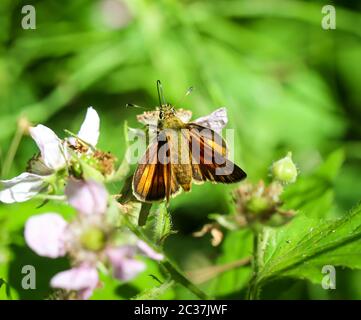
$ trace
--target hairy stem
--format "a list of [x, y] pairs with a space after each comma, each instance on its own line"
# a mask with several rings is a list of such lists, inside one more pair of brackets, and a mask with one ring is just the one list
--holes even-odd
[[[200, 299], [205, 300], [213, 299], [205, 293], [189, 280], [178, 268], [169, 258], [165, 256], [163, 260], [160, 263], [163, 268], [169, 273], [172, 279], [187, 289]], [[148, 238], [141, 230], [127, 219], [126, 218], [128, 228], [143, 241], [144, 241], [154, 249], [159, 251], [159, 247], [158, 247], [151, 241]]]
[[253, 249], [252, 270], [252, 277], [250, 282], [249, 285], [247, 297], [250, 300], [255, 300], [259, 299], [260, 290], [257, 282], [257, 278], [259, 269], [259, 261], [260, 257], [259, 246], [259, 228], [254, 227], [253, 229], [252, 227], [253, 235]]

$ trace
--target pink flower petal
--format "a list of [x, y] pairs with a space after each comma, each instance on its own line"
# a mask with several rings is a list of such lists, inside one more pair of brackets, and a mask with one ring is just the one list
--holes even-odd
[[25, 227], [25, 239], [28, 246], [35, 252], [39, 255], [54, 258], [60, 257], [65, 255], [64, 234], [67, 226], [67, 222], [59, 215], [55, 213], [47, 213], [45, 214], [37, 215], [32, 217], [27, 220]]
[[87, 181], [71, 179], [68, 183], [65, 189], [65, 193], [67, 197], [70, 204], [81, 213], [86, 215], [97, 214], [101, 214], [105, 213], [107, 207], [108, 195], [106, 190], [104, 186], [94, 181]]
[[3, 188], [0, 192], [0, 202], [8, 203], [21, 202], [27, 201], [40, 192], [44, 185], [44, 177], [35, 174], [24, 172], [18, 176], [9, 180], [1, 180], [2, 188]]
[[55, 170], [59, 169], [65, 166], [66, 162], [66, 151], [60, 140], [54, 132], [49, 128], [43, 125], [38, 125], [35, 127], [31, 127], [29, 131], [32, 137], [40, 149], [41, 155], [45, 165], [49, 168]]
[[79, 133], [78, 131], [78, 136], [79, 138], [93, 146], [96, 146], [99, 136], [100, 120], [96, 110], [91, 107], [90, 106], [87, 110], [86, 116], [82, 124]]
[[78, 297], [81, 299], [88, 299], [91, 295], [93, 291], [97, 286], [99, 282], [99, 278], [97, 270], [93, 267], [87, 266], [79, 266], [59, 273], [54, 276], [51, 280], [51, 286], [55, 288], [61, 288], [67, 290], [73, 290], [78, 291]]
[[137, 246], [140, 251], [147, 256], [152, 259], [160, 261], [163, 260], [164, 256], [164, 255], [153, 250], [148, 244], [141, 240], [140, 239], [137, 243]]
[[134, 259], [135, 249], [137, 248], [130, 246], [123, 246], [116, 248], [111, 248], [107, 250], [107, 254], [110, 262], [112, 264], [114, 276], [115, 277], [121, 280], [128, 281], [132, 279], [137, 276], [140, 272], [144, 271], [146, 267], [144, 263], [141, 261]]

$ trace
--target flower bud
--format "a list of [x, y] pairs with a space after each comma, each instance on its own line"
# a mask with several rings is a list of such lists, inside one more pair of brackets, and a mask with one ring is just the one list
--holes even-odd
[[261, 214], [268, 210], [271, 206], [270, 203], [266, 197], [262, 196], [252, 196], [246, 204], [246, 209], [250, 212], [256, 214], [260, 213]]
[[294, 183], [296, 180], [298, 174], [296, 166], [292, 160], [292, 154], [290, 151], [285, 157], [273, 163], [271, 170], [273, 178], [283, 183]]

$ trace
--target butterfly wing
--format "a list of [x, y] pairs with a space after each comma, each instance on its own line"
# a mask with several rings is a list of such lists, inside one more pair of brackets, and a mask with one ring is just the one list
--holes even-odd
[[166, 138], [158, 136], [149, 146], [140, 161], [133, 177], [133, 192], [136, 198], [141, 201], [146, 202], [160, 201], [166, 199], [168, 202], [171, 195], [179, 190], [179, 186], [176, 180], [172, 174], [171, 162], [168, 160], [170, 153], [169, 146]]
[[240, 181], [246, 177], [246, 173], [240, 168], [227, 158], [227, 149], [226, 144], [222, 137], [212, 130], [194, 123], [190, 123], [186, 125], [185, 130], [166, 130], [158, 133], [157, 138], [151, 143], [140, 161], [133, 177], [133, 192], [137, 199], [143, 202], [151, 202], [165, 200], [169, 201], [170, 197], [180, 191], [180, 186], [185, 191], [189, 191], [191, 185], [192, 179], [197, 182], [209, 181], [223, 183], [232, 183]]
[[198, 182], [209, 181], [223, 183], [233, 183], [238, 182], [246, 178], [246, 173], [239, 167], [227, 158], [227, 152], [226, 145], [223, 139], [214, 131], [193, 123], [188, 125], [189, 133], [189, 147], [192, 158], [192, 171], [193, 179]]

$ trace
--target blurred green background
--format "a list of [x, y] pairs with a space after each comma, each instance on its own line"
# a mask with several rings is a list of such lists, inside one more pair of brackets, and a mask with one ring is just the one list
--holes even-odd
[[[227, 107], [229, 118], [228, 128], [235, 128], [235, 161], [247, 172], [250, 182], [267, 177], [270, 164], [291, 150], [302, 177], [311, 174], [333, 150], [343, 148], [346, 160], [333, 183], [333, 211], [343, 213], [353, 207], [361, 198], [361, 42], [361, 3], [348, 1], [216, 0], [203, 1], [183, 0], [100, 0], [32, 1], [2, 0], [0, 6], [0, 143], [1, 179], [9, 178], [23, 172], [27, 161], [37, 150], [30, 137], [24, 136], [13, 159], [8, 152], [14, 140], [18, 119], [23, 116], [33, 123], [44, 123], [62, 136], [64, 127], [76, 133], [88, 106], [92, 106], [99, 112], [101, 119], [100, 149], [113, 152], [121, 160], [124, 154], [123, 124], [126, 119], [132, 127], [138, 126], [134, 117], [142, 110], [124, 107], [126, 103], [134, 103], [151, 109], [157, 104], [156, 79], [162, 80], [167, 100], [179, 107], [192, 110], [195, 117], [206, 115], [221, 106]], [[174, 226], [179, 231], [165, 242], [165, 250], [185, 270], [198, 270], [213, 265], [234, 261], [250, 254], [250, 238], [247, 232], [230, 233], [221, 247], [213, 249], [208, 238], [192, 238], [191, 233], [201, 228], [210, 213], [227, 214], [233, 210], [229, 195], [233, 187], [206, 184], [194, 187], [190, 194], [183, 194], [172, 201], [171, 210]], [[25, 246], [22, 234], [25, 219], [32, 214], [50, 211], [70, 213], [68, 207], [50, 203], [38, 210], [39, 201], [27, 203], [8, 206], [0, 205], [0, 277], [10, 282], [12, 298], [43, 299], [49, 294], [48, 281], [55, 272], [66, 268], [66, 260], [53, 261], [38, 257]], [[344, 270], [339, 273], [339, 287], [331, 292], [303, 281], [285, 281], [264, 291], [264, 298], [330, 298], [361, 299], [360, 272]], [[229, 271], [201, 285], [205, 291], [218, 297], [240, 299], [244, 297], [244, 286], [250, 272], [248, 268]], [[149, 270], [132, 282], [125, 285], [111, 279], [104, 279], [106, 285], [93, 297], [111, 299], [127, 298], [157, 284], [148, 274], [160, 274], [156, 266], [149, 262]], [[21, 289], [21, 267], [25, 264], [36, 265], [38, 272], [38, 289], [33, 291]], [[21, 29], [21, 8], [28, 3], [36, 8], [36, 30]], [[336, 30], [321, 29], [322, 7], [326, 4], [334, 4], [336, 8]], [[164, 298], [194, 298], [179, 286], [165, 293]], [[191, 95], [182, 100], [189, 86], [196, 88]], [[0, 297], [5, 298], [4, 288], [0, 288]]]

